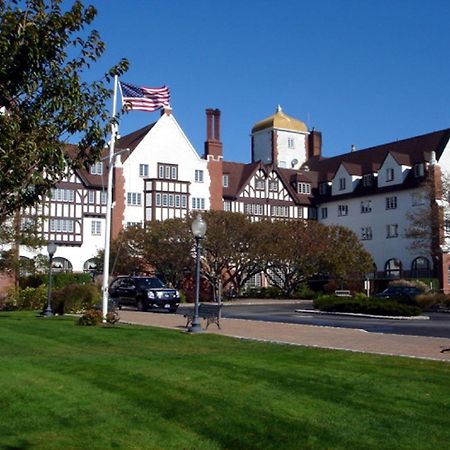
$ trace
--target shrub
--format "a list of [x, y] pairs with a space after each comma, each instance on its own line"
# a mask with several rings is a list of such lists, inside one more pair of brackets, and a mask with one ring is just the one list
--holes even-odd
[[[92, 308], [85, 311], [82, 316], [79, 317], [78, 322], [77, 320], [78, 325], [87, 326], [96, 326], [102, 324], [103, 320], [103, 316], [101, 311], [97, 309]], [[106, 323], [110, 325], [114, 325], [118, 323], [120, 319], [118, 312], [115, 310], [107, 313], [106, 318]]]
[[60, 289], [55, 289], [52, 296], [53, 300], [52, 302], [54, 311], [60, 314], [69, 313], [79, 313], [91, 308], [97, 303], [101, 302], [101, 290], [95, 284], [89, 283], [91, 284], [74, 284], [68, 285]]
[[450, 297], [442, 293], [436, 293], [428, 292], [415, 297], [416, 304], [423, 310], [429, 310], [436, 309], [440, 305], [444, 305], [449, 302]]
[[309, 288], [309, 287], [306, 283], [302, 283], [296, 290], [292, 296], [293, 298], [304, 299], [313, 299], [317, 296], [316, 292]]
[[410, 305], [402, 304], [397, 301], [388, 299], [374, 298], [360, 299], [344, 297], [322, 296], [314, 301], [314, 307], [322, 311], [335, 312], [343, 312], [395, 316], [415, 316], [421, 314], [421, 310], [419, 307]]
[[[68, 285], [77, 284], [88, 284], [92, 283], [92, 278], [89, 273], [65, 272], [58, 272], [52, 274], [52, 286], [57, 289], [62, 288]], [[27, 276], [20, 279], [20, 285], [22, 288], [31, 287], [37, 287], [41, 285], [48, 285], [48, 275], [49, 274], [45, 273]]]
[[102, 312], [95, 309], [87, 309], [83, 314], [78, 320], [78, 325], [85, 326], [96, 326], [102, 323]]
[[48, 290], [46, 286], [42, 285], [35, 288], [29, 287], [23, 289], [21, 288], [13, 288], [8, 291], [7, 296], [5, 300], [5, 304], [9, 310], [17, 309], [20, 310], [32, 310], [43, 309], [47, 301]]

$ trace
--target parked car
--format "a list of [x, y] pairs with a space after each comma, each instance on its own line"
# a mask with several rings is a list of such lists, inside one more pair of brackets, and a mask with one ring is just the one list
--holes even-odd
[[156, 277], [142, 276], [118, 276], [111, 284], [109, 288], [109, 293], [110, 297], [117, 305], [120, 310], [124, 306], [131, 306], [135, 307], [140, 311], [145, 311], [152, 308], [161, 308], [175, 313], [180, 303], [180, 293], [175, 289], [166, 287], [162, 281]]
[[375, 295], [375, 297], [385, 298], [392, 299], [403, 299], [412, 300], [418, 295], [423, 294], [422, 290], [415, 287], [407, 286], [392, 286], [387, 288], [383, 291]]

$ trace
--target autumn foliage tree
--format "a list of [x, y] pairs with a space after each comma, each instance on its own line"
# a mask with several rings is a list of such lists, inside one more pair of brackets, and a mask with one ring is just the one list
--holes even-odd
[[[62, 0], [0, 0], [0, 191], [0, 225], [15, 211], [23, 207], [35, 205], [65, 173], [67, 167], [78, 167], [84, 163], [95, 161], [105, 144], [111, 120], [106, 103], [111, 95], [108, 85], [114, 75], [123, 73], [127, 66], [126, 59], [109, 69], [99, 81], [88, 82], [83, 79], [83, 75], [103, 54], [106, 46], [95, 29], [90, 31], [84, 29], [92, 24], [97, 12], [93, 6], [85, 6], [78, 0], [66, 11], [61, 10]], [[77, 151], [67, 160], [62, 144], [75, 135], [79, 144]]]

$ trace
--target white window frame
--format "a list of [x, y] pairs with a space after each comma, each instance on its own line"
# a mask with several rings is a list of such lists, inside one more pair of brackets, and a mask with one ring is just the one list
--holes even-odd
[[385, 198], [385, 202], [386, 210], [390, 210], [397, 209], [397, 196], [391, 196]]
[[204, 171], [202, 170], [196, 169], [195, 172], [195, 182], [199, 183], [203, 183], [204, 181]]
[[92, 220], [91, 225], [91, 235], [96, 236], [100, 236], [101, 234], [101, 221], [97, 220]]
[[139, 164], [139, 177], [148, 177], [149, 169], [149, 165], [147, 164]]
[[348, 214], [348, 205], [344, 204], [340, 204], [339, 206], [338, 204], [338, 216], [342, 217], [343, 216], [347, 216]]

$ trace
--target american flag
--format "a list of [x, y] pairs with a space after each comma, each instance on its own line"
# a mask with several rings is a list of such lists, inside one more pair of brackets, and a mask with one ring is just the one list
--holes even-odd
[[170, 92], [168, 86], [163, 86], [158, 88], [138, 87], [131, 84], [120, 82], [119, 84], [121, 89], [122, 97], [122, 105], [125, 110], [137, 110], [151, 112], [159, 109], [164, 106], [169, 104], [170, 98]]

